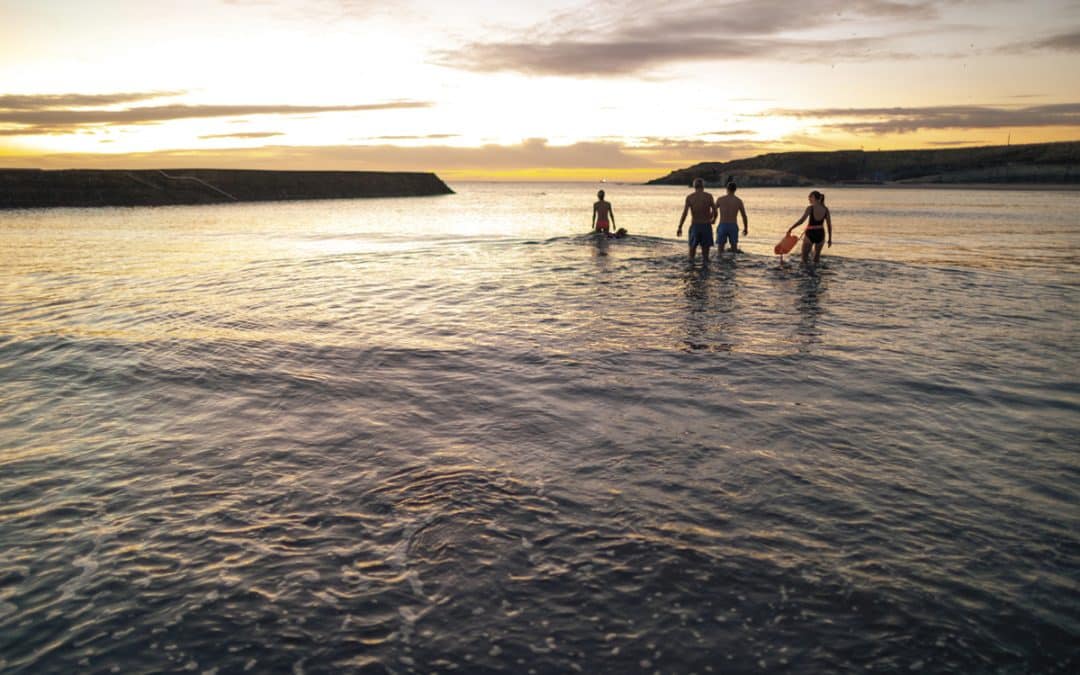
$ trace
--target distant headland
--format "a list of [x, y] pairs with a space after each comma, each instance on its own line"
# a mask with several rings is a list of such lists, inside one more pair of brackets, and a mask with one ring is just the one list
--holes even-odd
[[257, 201], [406, 197], [452, 194], [452, 190], [434, 173], [347, 171], [281, 171], [190, 169], [142, 170], [68, 170], [0, 169], [0, 209], [66, 207], [191, 205]]
[[690, 185], [695, 178], [703, 178], [708, 185], [724, 185], [730, 180], [747, 187], [780, 187], [840, 184], [851, 185], [937, 185], [995, 184], [1080, 187], [1080, 141], [1054, 143], [931, 150], [803, 152], [772, 153], [728, 162], [703, 162], [648, 182], [652, 185]]

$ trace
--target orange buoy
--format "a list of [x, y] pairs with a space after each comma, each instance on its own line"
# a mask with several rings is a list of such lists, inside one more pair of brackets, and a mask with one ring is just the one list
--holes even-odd
[[792, 234], [787, 234], [774, 248], [774, 252], [778, 255], [783, 255], [791, 251], [799, 240], [799, 237]]

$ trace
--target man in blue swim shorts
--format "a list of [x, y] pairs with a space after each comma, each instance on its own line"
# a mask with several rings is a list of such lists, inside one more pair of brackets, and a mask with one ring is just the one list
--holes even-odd
[[697, 247], [701, 245], [704, 263], [708, 263], [710, 250], [713, 245], [712, 224], [715, 220], [716, 214], [713, 198], [709, 193], [704, 191], [704, 180], [698, 177], [694, 182], [694, 192], [686, 197], [684, 208], [677, 230], [677, 236], [681, 236], [682, 230], [688, 213], [692, 213], [692, 222], [689, 232], [689, 259], [692, 263], [695, 259]]
[[733, 253], [738, 251], [739, 231], [738, 227], [737, 216], [741, 214], [743, 222], [743, 234], [748, 235], [748, 220], [745, 208], [741, 199], [735, 196], [737, 185], [730, 181], [727, 185], [727, 194], [716, 200], [715, 210], [719, 216], [719, 224], [717, 225], [716, 240], [719, 246], [719, 252], [723, 252], [726, 241], [730, 241], [730, 249]]

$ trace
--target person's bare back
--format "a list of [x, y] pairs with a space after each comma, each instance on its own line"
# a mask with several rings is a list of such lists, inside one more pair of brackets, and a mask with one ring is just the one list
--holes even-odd
[[686, 201], [686, 205], [690, 210], [692, 219], [692, 223], [712, 223], [714, 215], [713, 208], [713, 199], [710, 193], [703, 191], [696, 191], [687, 196]]
[[732, 194], [727, 194], [716, 199], [716, 208], [719, 215], [718, 222], [725, 223], [737, 223], [739, 212], [745, 213], [745, 208], [741, 199]]

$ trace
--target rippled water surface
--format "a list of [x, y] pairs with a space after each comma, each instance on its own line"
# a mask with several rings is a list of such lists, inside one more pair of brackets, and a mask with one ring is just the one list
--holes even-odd
[[606, 185], [627, 239], [600, 244], [587, 236], [593, 186], [463, 184], [455, 195], [427, 199], [0, 212], [0, 672], [20, 673], [830, 672], [838, 671], [1077, 672], [1080, 637], [1080, 394], [1077, 332], [1080, 192], [837, 189], [828, 191], [836, 242], [815, 274], [776, 260], [770, 249], [806, 205], [804, 190], [744, 190], [752, 222], [742, 255], [690, 266], [675, 233], [683, 189]]

